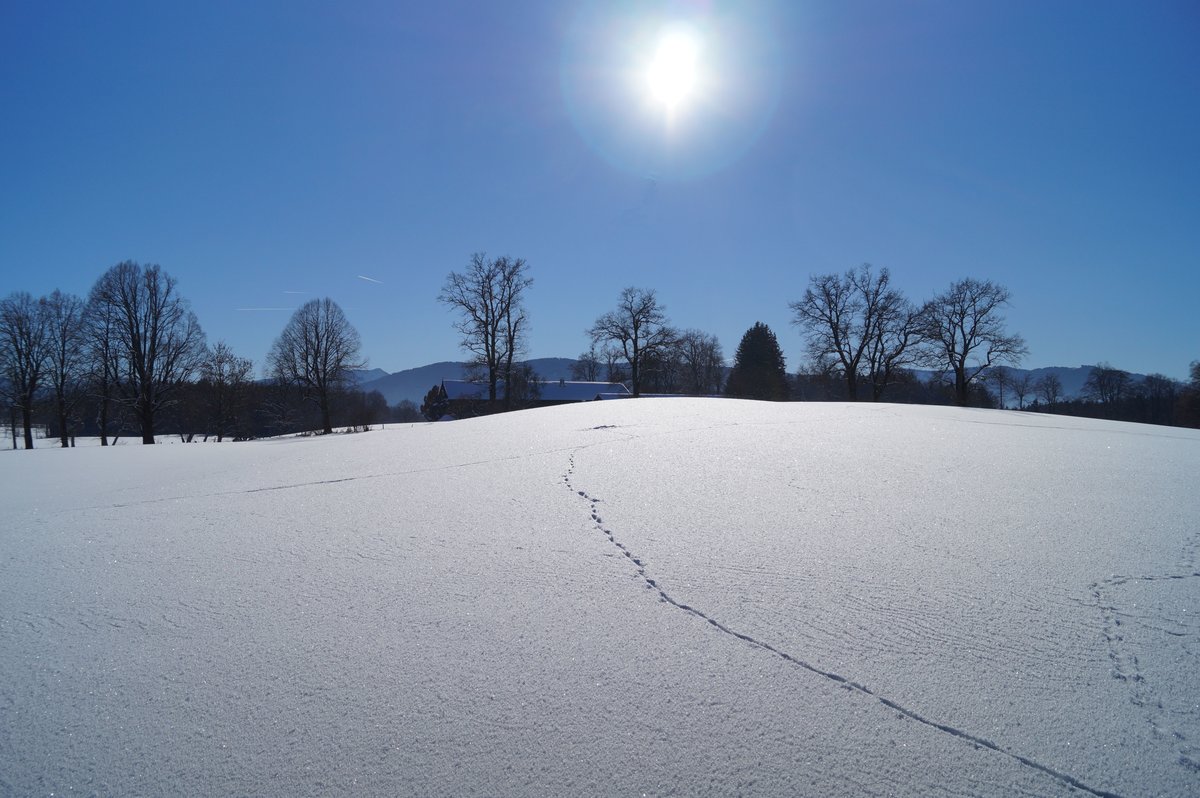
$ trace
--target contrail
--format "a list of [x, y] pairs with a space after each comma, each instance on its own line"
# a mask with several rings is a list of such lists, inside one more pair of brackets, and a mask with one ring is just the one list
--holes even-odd
[[281, 293], [288, 294], [293, 294], [297, 295], [310, 293], [306, 291], [299, 291], [285, 290]]
[[252, 312], [263, 311], [290, 311], [295, 309], [291, 307], [244, 307], [235, 309], [238, 311]]
[[362, 275], [357, 275], [358, 279], [378, 284], [383, 284], [383, 281], [378, 280], [371, 277], [366, 276]]

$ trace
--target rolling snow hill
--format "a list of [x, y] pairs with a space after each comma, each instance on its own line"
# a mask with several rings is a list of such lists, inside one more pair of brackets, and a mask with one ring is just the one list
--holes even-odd
[[915, 406], [649, 399], [580, 405], [348, 435], [224, 444], [38, 450], [0, 455], [5, 504], [0, 533], [0, 794], [523, 795], [1195, 795], [1200, 784], [1200, 432], [1013, 412]]

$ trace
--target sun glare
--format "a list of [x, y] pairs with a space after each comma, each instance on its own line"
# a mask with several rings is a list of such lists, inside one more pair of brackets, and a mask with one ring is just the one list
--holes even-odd
[[[764, 132], [777, 106], [782, 72], [773, 16], [758, 8], [767, 4], [689, 0], [666, 3], [600, 2], [572, 4], [581, 7], [566, 31], [560, 84], [571, 119], [584, 141], [611, 164], [640, 176], [653, 175], [663, 179], [690, 179], [710, 174], [738, 159]], [[669, 10], [651, 11], [647, 6], [667, 6]]]
[[694, 94], [698, 82], [700, 43], [694, 34], [687, 30], [675, 29], [664, 33], [660, 38], [653, 59], [646, 70], [646, 80], [651, 96], [669, 111], [674, 111]]

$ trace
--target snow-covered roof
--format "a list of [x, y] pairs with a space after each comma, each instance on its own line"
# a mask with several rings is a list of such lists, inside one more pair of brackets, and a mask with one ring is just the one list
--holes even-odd
[[[443, 380], [441, 384], [446, 393], [447, 399], [472, 399], [483, 400], [488, 398], [488, 385], [484, 383], [479, 383], [460, 380]], [[497, 397], [503, 396], [503, 383], [497, 383]]]
[[[539, 382], [540, 397], [541, 401], [556, 401], [563, 402], [595, 400], [602, 395], [605, 399], [632, 396], [626, 386], [619, 382], [577, 381], [559, 380]], [[443, 380], [442, 384], [449, 400], [461, 399], [486, 400], [489, 393], [487, 384], [458, 380]], [[497, 397], [502, 398], [504, 394], [504, 383], [500, 381], [497, 385]]]
[[631, 395], [627, 388], [621, 383], [559, 380], [560, 381], [542, 381], [539, 385], [541, 401], [591, 401], [602, 395]]

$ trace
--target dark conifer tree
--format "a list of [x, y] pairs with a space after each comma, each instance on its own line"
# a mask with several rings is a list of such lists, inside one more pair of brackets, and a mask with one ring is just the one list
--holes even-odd
[[790, 392], [787, 380], [784, 357], [775, 335], [768, 326], [757, 321], [743, 336], [737, 350], [734, 364], [728, 379], [726, 390], [728, 397], [779, 401], [788, 399]]
[[443, 417], [449, 410], [449, 403], [447, 395], [443, 387], [439, 384], [434, 384], [426, 395], [420, 408], [420, 412], [428, 421], [436, 421]]

